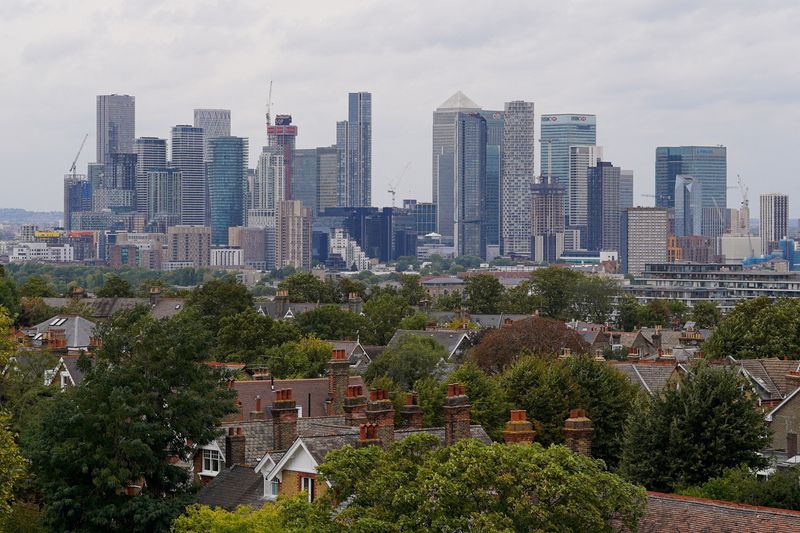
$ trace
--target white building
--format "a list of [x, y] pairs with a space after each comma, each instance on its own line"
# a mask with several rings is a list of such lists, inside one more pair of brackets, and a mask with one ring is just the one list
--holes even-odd
[[358, 271], [370, 270], [370, 262], [367, 256], [356, 242], [348, 236], [346, 232], [340, 228], [336, 228], [330, 237], [329, 244], [329, 254], [339, 254], [349, 269], [354, 267]]
[[788, 196], [778, 193], [771, 193], [760, 195], [760, 224], [761, 254], [764, 255], [770, 253], [770, 245], [783, 239], [788, 236]]
[[504, 116], [501, 193], [501, 231], [504, 254], [508, 256], [525, 257], [529, 258], [531, 253], [531, 186], [534, 182], [535, 130], [534, 102], [514, 101], [505, 103]]
[[74, 261], [74, 250], [72, 246], [68, 244], [57, 246], [50, 246], [46, 243], [34, 243], [21, 244], [13, 247], [10, 256], [10, 262], [14, 263], [35, 262], [70, 262]]
[[602, 158], [602, 147], [591, 145], [569, 146], [568, 215], [569, 225], [573, 227], [588, 227], [588, 168], [596, 166], [597, 160]]
[[211, 248], [211, 262], [210, 266], [215, 267], [229, 268], [230, 267], [239, 267], [244, 266], [244, 251], [240, 248]]
[[623, 211], [621, 229], [621, 247], [620, 256], [623, 272], [640, 275], [645, 269], [645, 265], [649, 263], [663, 263], [667, 261], [667, 243], [669, 227], [669, 217], [667, 208], [636, 207]]

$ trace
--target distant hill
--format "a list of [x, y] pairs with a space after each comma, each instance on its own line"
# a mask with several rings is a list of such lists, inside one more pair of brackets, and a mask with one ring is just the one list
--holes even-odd
[[9, 224], [24, 224], [55, 225], [61, 221], [63, 215], [62, 211], [39, 212], [16, 208], [0, 208], [0, 223]]

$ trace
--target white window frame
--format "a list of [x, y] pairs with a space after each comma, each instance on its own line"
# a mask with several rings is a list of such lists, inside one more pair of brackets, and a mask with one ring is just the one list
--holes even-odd
[[[218, 450], [209, 448], [202, 448], [201, 465], [201, 470], [200, 475], [214, 477], [221, 472], [223, 460], [222, 455]], [[217, 470], [212, 469], [216, 464]]]
[[314, 501], [316, 494], [316, 479], [312, 477], [305, 476], [301, 476], [301, 492], [306, 492], [307, 494], [308, 500], [310, 503]]
[[71, 378], [70, 377], [69, 372], [65, 371], [61, 371], [60, 374], [60, 387], [62, 391], [72, 384]]

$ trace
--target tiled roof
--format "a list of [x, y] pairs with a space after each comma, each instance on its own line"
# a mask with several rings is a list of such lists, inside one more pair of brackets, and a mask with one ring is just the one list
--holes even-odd
[[64, 366], [69, 373], [73, 380], [76, 386], [80, 385], [84, 376], [84, 372], [78, 368], [78, 356], [65, 356], [61, 358], [63, 359]]
[[773, 508], [751, 506], [721, 501], [649, 492], [647, 511], [639, 526], [639, 533], [783, 533], [800, 531], [800, 512]]
[[264, 492], [263, 477], [252, 468], [247, 466], [234, 465], [233, 467], [223, 469], [211, 482], [200, 490], [197, 495], [197, 503], [213, 507], [222, 507], [231, 511], [241, 504], [253, 507], [260, 507], [263, 503], [262, 497]]
[[[119, 311], [132, 309], [137, 306], [142, 305], [150, 307], [154, 317], [159, 318], [165, 318], [174, 315], [184, 307], [185, 299], [181, 298], [159, 298], [155, 306], [151, 305], [149, 298], [124, 298], [115, 297], [111, 298], [83, 298], [77, 301], [81, 304], [89, 308], [94, 319], [104, 319]], [[58, 308], [65, 307], [76, 300], [71, 298], [43, 298], [44, 303], [48, 306]]]
[[95, 325], [94, 323], [80, 316], [74, 315], [57, 315], [33, 327], [37, 333], [44, 333], [54, 329], [63, 330], [68, 348], [86, 348], [90, 346], [92, 335]]
[[497, 328], [501, 327], [506, 319], [509, 319], [515, 322], [523, 319], [530, 318], [531, 315], [521, 314], [470, 314], [469, 319], [478, 324], [480, 328]]
[[[328, 394], [329, 383], [328, 378], [323, 378], [273, 380], [233, 381], [233, 387], [237, 394], [237, 398], [242, 404], [242, 410], [246, 418], [252, 410], [256, 410], [256, 395], [261, 397], [262, 411], [269, 413], [274, 399], [274, 390], [292, 388], [292, 393], [298, 407], [302, 407], [303, 417], [317, 417], [326, 415], [326, 401]], [[350, 376], [349, 385], [364, 385], [362, 376]]]
[[410, 335], [430, 338], [434, 340], [444, 347], [448, 354], [448, 356], [452, 356], [457, 349], [464, 341], [468, 333], [464, 330], [434, 330], [430, 331], [412, 330], [406, 330], [398, 329], [388, 343], [389, 347], [397, 346], [401, 338], [406, 335]]
[[786, 361], [776, 358], [763, 358], [761, 359], [748, 359], [732, 360], [737, 364], [741, 366], [753, 379], [757, 384], [763, 388], [768, 395], [770, 399], [781, 399], [793, 391], [794, 387], [789, 387], [785, 378], [787, 373], [798, 369], [800, 365], [797, 361]]
[[645, 391], [651, 394], [656, 394], [662, 391], [667, 385], [670, 378], [676, 370], [676, 363], [671, 363], [667, 364], [661, 363], [645, 363], [611, 362], [611, 367], [619, 371], [629, 379], [633, 383], [637, 385]]

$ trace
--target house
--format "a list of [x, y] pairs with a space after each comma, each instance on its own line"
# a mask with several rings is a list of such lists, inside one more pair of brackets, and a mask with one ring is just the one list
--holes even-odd
[[783, 360], [775, 357], [756, 359], [742, 359], [738, 360], [730, 355], [726, 360], [727, 364], [739, 366], [739, 373], [745, 377], [751, 384], [754, 392], [758, 397], [759, 405], [768, 410], [780, 404], [789, 394], [796, 390], [800, 383], [796, 378], [794, 372], [800, 371], [800, 362], [793, 360]]
[[461, 294], [465, 286], [465, 281], [455, 276], [422, 276], [420, 279], [420, 284], [427, 292], [431, 298], [438, 298], [442, 296], [446, 296], [452, 294]]
[[185, 305], [185, 298], [162, 297], [158, 288], [153, 287], [149, 298], [134, 298], [112, 297], [108, 298], [86, 297], [84, 291], [78, 290], [73, 297], [65, 298], [43, 298], [43, 302], [50, 307], [57, 308], [65, 308], [72, 304], [77, 303], [88, 309], [94, 320], [104, 320], [118, 312], [132, 309], [138, 306], [145, 306], [149, 307], [153, 316], [158, 319], [171, 317], [181, 311]]
[[620, 372], [633, 383], [639, 387], [648, 394], [655, 395], [668, 388], [674, 388], [678, 386], [680, 381], [687, 371], [683, 365], [668, 361], [608, 361], [610, 366]]
[[641, 356], [646, 356], [653, 355], [657, 353], [652, 344], [644, 335], [640, 329], [632, 332], [618, 331], [612, 331], [608, 332], [610, 339], [611, 349], [617, 351], [623, 351], [623, 353], [635, 353]]
[[45, 371], [44, 382], [47, 387], [57, 383], [61, 391], [73, 386], [79, 386], [83, 379], [85, 373], [79, 368], [78, 361], [80, 356], [76, 355], [63, 355], [59, 360], [55, 368]]
[[800, 432], [800, 371], [790, 371], [788, 378], [796, 387], [780, 403], [767, 413], [766, 418], [771, 431], [772, 437], [771, 449], [785, 452], [788, 460], [798, 455], [798, 436]]
[[499, 328], [510, 325], [517, 321], [528, 318], [532, 315], [522, 314], [508, 314], [503, 313], [499, 314], [469, 314], [468, 319], [478, 325], [478, 329]]
[[28, 330], [28, 334], [31, 339], [31, 344], [35, 346], [42, 346], [65, 353], [78, 353], [89, 349], [95, 342], [93, 333], [96, 324], [77, 315], [57, 315], [39, 324]]
[[347, 358], [350, 361], [351, 369], [356, 372], [363, 374], [371, 361], [371, 358], [365, 349], [361, 344], [359, 340], [354, 341], [344, 340], [325, 340], [323, 341], [332, 345], [334, 349], [339, 349], [344, 350]]
[[447, 353], [447, 362], [460, 361], [471, 346], [471, 341], [469, 335], [469, 331], [463, 330], [408, 330], [398, 329], [388, 343], [386, 347], [396, 347], [399, 343], [401, 338], [408, 335], [430, 338], [442, 345]]

